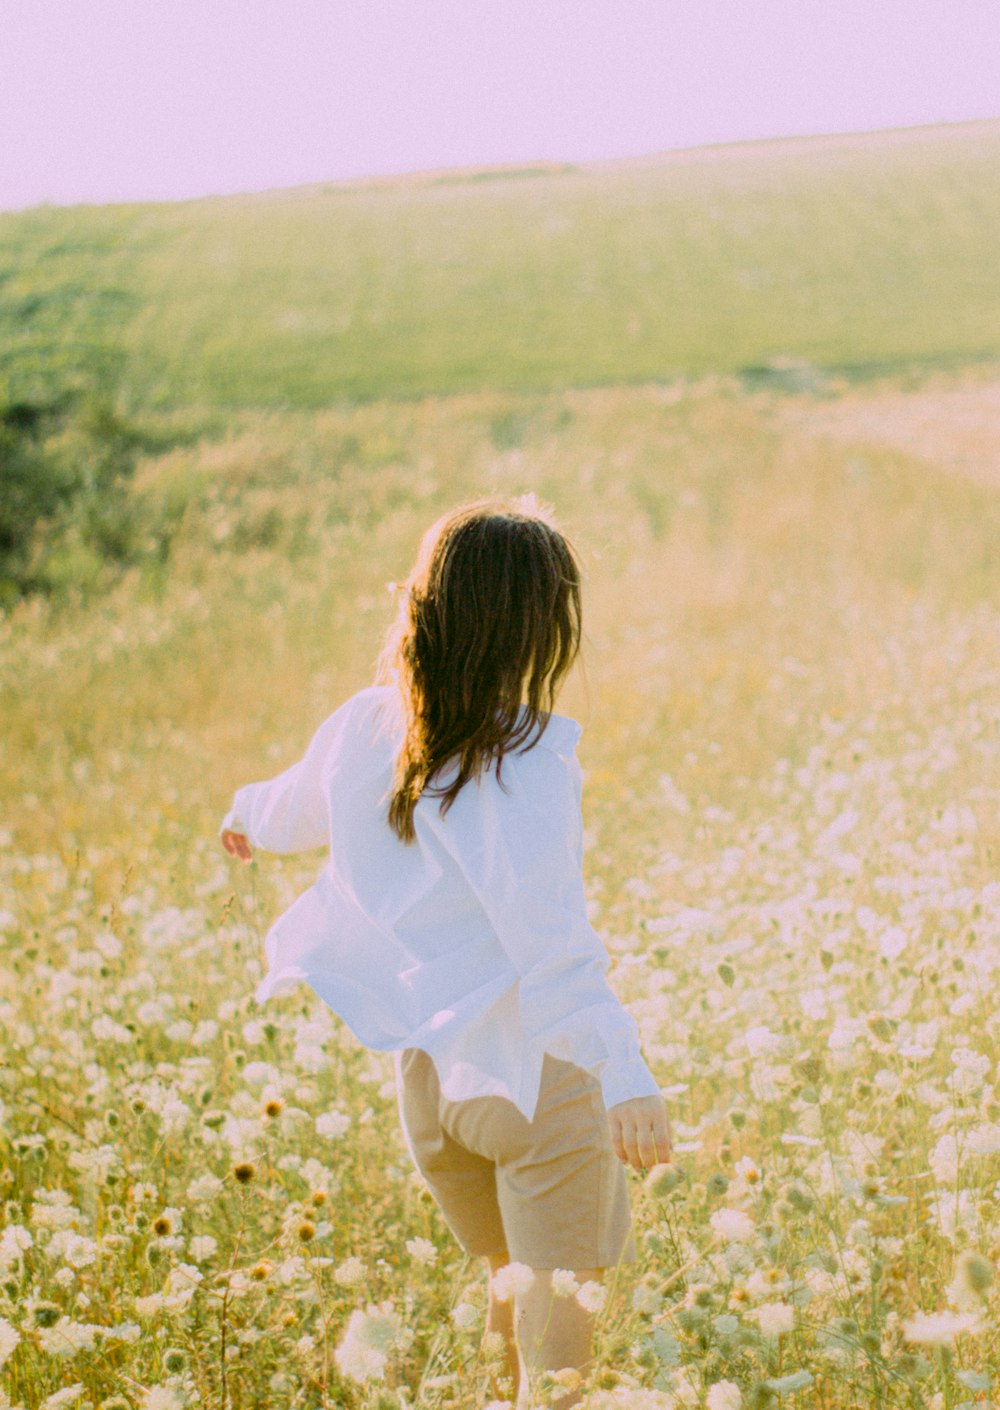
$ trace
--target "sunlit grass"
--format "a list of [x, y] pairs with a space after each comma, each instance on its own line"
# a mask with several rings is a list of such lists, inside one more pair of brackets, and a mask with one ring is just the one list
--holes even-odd
[[[519, 397], [489, 394], [303, 415], [242, 415], [224, 437], [143, 463], [135, 491], [187, 505], [168, 576], [136, 572], [90, 609], [24, 604], [3, 621], [3, 899], [0, 1351], [10, 1403], [171, 1407], [478, 1406], [486, 1403], [482, 1273], [465, 1262], [412, 1171], [398, 1132], [389, 1061], [364, 1051], [306, 990], [258, 1010], [252, 997], [264, 928], [315, 872], [321, 855], [236, 866], [215, 841], [233, 787], [291, 763], [327, 711], [368, 680], [391, 605], [385, 584], [407, 569], [422, 529], [441, 508], [486, 490], [535, 491], [553, 502], [586, 563], [586, 674], [573, 677], [559, 706], [582, 721], [588, 885], [595, 917], [674, 1113], [677, 1177], [631, 1182], [641, 1260], [618, 1279], [601, 1320], [596, 1405], [709, 1406], [785, 1404], [848, 1408], [976, 1405], [998, 1368], [997, 1205], [998, 752], [1000, 499], [891, 449], [814, 439], [772, 399], [708, 383]], [[361, 1353], [381, 1324], [386, 1357]], [[953, 1319], [921, 1330], [920, 1312]], [[381, 1306], [382, 1324], [350, 1320]]]
[[335, 402], [497, 389], [520, 392], [740, 372], [753, 382], [823, 385], [827, 379], [866, 377], [896, 368], [954, 367], [1000, 354], [1000, 281], [995, 233], [1000, 223], [1000, 129], [994, 122], [895, 133], [763, 143], [664, 156], [648, 162], [551, 170], [533, 176], [386, 181], [169, 204], [36, 211], [0, 216], [0, 392], [6, 370], [30, 387], [31, 349], [58, 335], [69, 361], [101, 342], [122, 363], [122, 398], [145, 412], [254, 406], [321, 408]]

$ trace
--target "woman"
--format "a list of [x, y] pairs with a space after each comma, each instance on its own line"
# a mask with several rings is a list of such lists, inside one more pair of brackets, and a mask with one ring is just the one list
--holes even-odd
[[[640, 1170], [670, 1157], [670, 1129], [659, 1088], [641, 1056], [635, 1022], [617, 1001], [605, 978], [609, 957], [587, 919], [582, 873], [580, 725], [552, 712], [558, 690], [580, 650], [580, 574], [572, 549], [546, 513], [533, 501], [482, 500], [447, 513], [425, 535], [381, 654], [376, 685], [354, 694], [322, 724], [301, 761], [272, 780], [238, 789], [220, 835], [230, 854], [249, 861], [252, 845], [281, 854], [328, 844], [330, 856], [316, 883], [272, 927], [266, 939], [269, 972], [256, 991], [261, 1003], [284, 987], [305, 980], [369, 1047], [396, 1052], [400, 1114], [408, 1146], [447, 1222], [468, 1254], [486, 1257], [492, 1270], [487, 1330], [501, 1332], [516, 1394], [529, 1372], [571, 1368], [585, 1375], [592, 1354], [593, 1298], [554, 1295], [576, 1284], [599, 1283], [608, 1268], [634, 1257], [623, 1163]], [[496, 1274], [509, 1262], [526, 1265], [512, 1309]], [[579, 1403], [570, 1374], [560, 1409]]]

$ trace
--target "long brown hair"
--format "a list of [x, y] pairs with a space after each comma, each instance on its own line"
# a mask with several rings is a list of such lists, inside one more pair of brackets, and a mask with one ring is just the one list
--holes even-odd
[[[413, 810], [422, 793], [440, 797], [443, 815], [465, 785], [495, 758], [498, 779], [505, 752], [533, 747], [545, 729], [560, 683], [579, 653], [581, 628], [580, 569], [574, 550], [553, 522], [551, 510], [529, 495], [517, 500], [485, 499], [463, 505], [440, 518], [424, 534], [415, 566], [400, 590], [399, 610], [379, 657], [378, 679], [398, 685], [405, 714], [406, 736], [396, 761], [387, 821], [405, 843], [415, 839]], [[459, 771], [448, 786], [432, 787], [429, 782], [440, 767], [457, 757]]]

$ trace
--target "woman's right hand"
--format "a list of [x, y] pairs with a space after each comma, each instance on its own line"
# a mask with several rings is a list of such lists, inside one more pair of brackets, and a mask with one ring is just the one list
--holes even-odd
[[612, 1143], [619, 1160], [641, 1172], [670, 1159], [672, 1147], [672, 1134], [663, 1097], [649, 1096], [627, 1100], [610, 1107], [607, 1112]]
[[247, 837], [241, 833], [226, 830], [221, 833], [221, 841], [223, 846], [228, 853], [246, 862], [252, 861], [252, 851]]

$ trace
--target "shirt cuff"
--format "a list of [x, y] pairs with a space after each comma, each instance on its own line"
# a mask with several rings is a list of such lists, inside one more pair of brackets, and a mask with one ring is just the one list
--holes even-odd
[[235, 811], [231, 809], [225, 816], [221, 824], [219, 831], [219, 837], [223, 832], [228, 831], [243, 835], [247, 835], [245, 826], [241, 821]]
[[643, 1059], [639, 1057], [624, 1063], [608, 1064], [600, 1082], [604, 1104], [608, 1109], [625, 1101], [641, 1097], [662, 1096], [661, 1089]]

